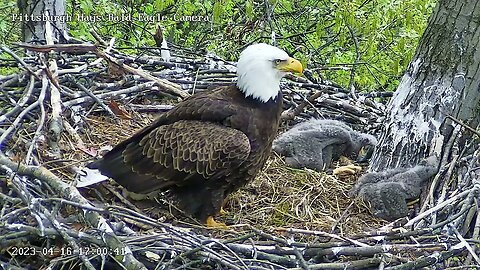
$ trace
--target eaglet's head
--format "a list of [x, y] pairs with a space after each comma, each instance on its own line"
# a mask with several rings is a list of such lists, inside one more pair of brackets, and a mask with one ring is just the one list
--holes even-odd
[[275, 99], [280, 91], [280, 79], [288, 72], [295, 72], [302, 73], [303, 69], [302, 64], [297, 60], [291, 57], [283, 50], [267, 44], [259, 43], [247, 47], [241, 54], [237, 64], [237, 74], [238, 76], [237, 87], [245, 94], [246, 98], [250, 96], [263, 102], [267, 102], [271, 99]]

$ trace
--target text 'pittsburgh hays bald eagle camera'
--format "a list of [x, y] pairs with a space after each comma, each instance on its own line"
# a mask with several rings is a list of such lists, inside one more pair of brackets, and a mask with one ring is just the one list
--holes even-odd
[[158, 190], [163, 191], [174, 204], [186, 213], [211, 226], [221, 226], [212, 218], [219, 213], [226, 196], [253, 180], [265, 163], [271, 151], [272, 143], [276, 135], [282, 110], [282, 96], [280, 90], [280, 80], [288, 72], [303, 72], [303, 67], [299, 61], [290, 57], [284, 50], [265, 44], [256, 44], [248, 47], [242, 52], [237, 64], [238, 81], [235, 85], [220, 87], [210, 90], [196, 93], [169, 111], [160, 115], [152, 124], [142, 129], [128, 139], [117, 145], [100, 159], [87, 166], [98, 169], [105, 175], [113, 179], [129, 191], [136, 193], [150, 193]]

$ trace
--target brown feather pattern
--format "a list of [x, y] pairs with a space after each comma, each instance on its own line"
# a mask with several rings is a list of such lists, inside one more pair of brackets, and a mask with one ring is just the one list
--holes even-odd
[[[132, 171], [137, 173], [154, 175], [159, 179], [168, 181], [173, 179], [166, 179], [160, 174], [156, 174], [151, 172], [161, 171], [162, 168], [171, 169], [188, 174], [198, 174], [206, 179], [213, 176], [214, 173], [238, 166], [245, 161], [250, 153], [250, 144], [246, 135], [240, 131], [213, 123], [190, 120], [181, 120], [171, 124], [160, 126], [152, 131], [141, 139], [139, 143], [133, 147], [127, 147], [123, 152], [124, 160], [125, 164], [132, 166]], [[142, 151], [137, 151], [138, 147]]]
[[217, 214], [226, 196], [251, 181], [263, 166], [271, 150], [271, 145], [278, 127], [282, 105], [280, 93], [276, 99], [263, 103], [251, 98], [245, 98], [242, 92], [235, 86], [228, 86], [197, 93], [179, 104], [170, 111], [161, 115], [151, 124], [116, 146], [101, 159], [88, 166], [92, 168], [97, 168], [104, 174], [112, 178], [131, 192], [146, 193], [156, 190], [167, 190], [169, 198], [187, 213], [203, 221], [209, 216]]

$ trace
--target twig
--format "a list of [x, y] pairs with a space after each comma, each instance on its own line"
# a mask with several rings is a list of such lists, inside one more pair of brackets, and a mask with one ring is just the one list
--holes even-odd
[[[475, 240], [479, 240], [480, 230], [480, 215], [477, 214], [472, 236], [471, 238]], [[465, 262], [465, 264], [469, 265], [471, 263], [472, 257], [472, 253], [471, 255], [470, 253]], [[476, 255], [475, 251], [477, 250], [477, 245], [473, 245], [472, 248], [473, 251]], [[477, 207], [478, 203], [476, 197], [475, 200], [475, 206], [477, 209], [477, 213], [478, 213], [478, 207]]]
[[17, 270], [26, 270], [29, 268], [24, 268], [13, 265], [9, 263], [3, 262], [0, 261], [0, 266], [2, 269]]
[[0, 137], [0, 154], [3, 149], [5, 139], [14, 131], [19, 128], [20, 123], [27, 113], [28, 113], [32, 110], [39, 105], [39, 103], [37, 99], [36, 101], [32, 103], [19, 114], [9, 127], [5, 130]]
[[3, 115], [0, 116], [0, 123], [6, 120], [11, 116], [15, 114], [22, 109], [22, 108], [28, 101], [31, 98], [34, 87], [35, 80], [33, 75], [30, 75], [30, 79], [28, 84], [24, 93], [18, 102], [15, 102], [15, 107]]
[[31, 51], [46, 53], [53, 51], [58, 52], [66, 52], [70, 53], [75, 54], [90, 52], [95, 52], [97, 49], [94, 44], [89, 44], [85, 43], [81, 44], [52, 44], [42, 45], [26, 43], [13, 43], [18, 46], [22, 47]]
[[434, 212], [440, 209], [441, 209], [447, 205], [451, 204], [456, 201], [466, 196], [471, 192], [473, 192], [479, 188], [475, 186], [470, 189], [466, 190], [447, 200], [439, 204], [432, 208], [431, 208], [412, 219], [406, 223], [403, 227], [407, 228], [407, 227], [411, 226], [417, 222], [418, 221], [424, 218]]
[[334, 233], [337, 226], [348, 214], [348, 213], [355, 202], [353, 200], [345, 209], [341, 215], [335, 222], [332, 226], [330, 232], [333, 233]]
[[130, 104], [129, 107], [138, 112], [149, 112], [160, 113], [165, 112], [170, 110], [175, 107], [171, 105], [144, 105], [134, 104]]
[[40, 79], [38, 75], [32, 69], [29, 65], [25, 63], [22, 59], [9, 49], [7, 47], [3, 46], [1, 46], [0, 49], [4, 51], [5, 52], [10, 55], [18, 62], [32, 75], [38, 79]]
[[361, 242], [357, 240], [337, 235], [336, 234], [319, 231], [315, 231], [299, 229], [291, 228], [276, 228], [276, 230], [281, 232], [296, 233], [300, 233], [318, 236], [328, 237], [344, 241], [350, 242], [361, 247], [370, 247], [369, 245]]
[[350, 72], [349, 87], [350, 93], [353, 99], [357, 101], [358, 97], [355, 91], [355, 84], [354, 86], [355, 78], [355, 68], [358, 64], [359, 60], [360, 62], [361, 54], [359, 48], [358, 40], [354, 33], [352, 27], [348, 24], [347, 23], [347, 27], [350, 33], [351, 37], [354, 42], [355, 49], [356, 53], [356, 57], [351, 69]]
[[61, 114], [62, 108], [61, 110], [62, 102], [61, 97], [57, 87], [52, 83], [50, 85], [50, 102], [52, 109], [50, 123], [48, 131], [48, 141], [50, 148], [55, 155], [59, 156], [60, 152], [59, 142], [63, 131], [63, 128]]
[[16, 204], [21, 202], [21, 199], [13, 197], [11, 197], [7, 195], [0, 192], [0, 199], [4, 201], [7, 201], [11, 203]]
[[323, 94], [324, 93], [320, 91], [316, 91], [315, 93], [311, 95], [307, 98], [299, 105], [294, 108], [293, 111], [284, 111], [282, 114], [282, 119], [286, 120], [290, 119], [294, 119], [294, 117], [300, 114], [308, 104], [312, 104], [315, 100]]
[[[75, 241], [69, 236], [64, 232], [57, 220], [54, 219], [42, 205], [38, 203], [38, 200], [34, 200], [32, 195], [27, 189], [25, 184], [21, 181], [17, 175], [13, 174], [11, 180], [12, 178], [13, 187], [20, 196], [22, 200], [28, 207], [30, 211], [36, 219], [39, 226], [39, 236], [43, 237], [45, 234], [45, 227], [41, 218], [40, 215], [47, 218], [50, 223], [55, 229], [70, 246], [75, 250], [79, 250], [79, 247]], [[93, 270], [95, 269], [91, 263], [88, 260], [85, 255], [79, 253], [79, 257], [87, 269]]]
[[460, 217], [464, 215], [470, 208], [465, 208], [467, 209], [463, 209], [456, 214], [448, 216], [448, 218], [441, 222], [433, 224], [432, 222], [431, 229], [433, 230], [437, 230], [435, 229], [441, 228], [446, 225], [456, 220]]
[[[21, 175], [32, 176], [45, 182], [54, 189], [57, 194], [61, 194], [65, 199], [77, 202], [81, 204], [90, 204], [78, 191], [77, 189], [64, 183], [54, 175], [46, 169], [42, 167], [37, 167], [27, 166], [23, 164], [16, 164], [6, 157], [0, 152], [0, 164], [7, 167]], [[97, 213], [92, 211], [85, 211], [84, 214], [86, 219], [94, 226], [103, 232], [103, 239], [106, 245], [113, 250], [116, 248], [125, 251], [125, 254], [119, 254], [121, 264], [128, 269], [146, 269], [146, 267], [137, 260], [133, 255], [130, 249], [121, 242], [119, 240], [105, 219]]]
[[[39, 229], [35, 227], [22, 224], [2, 224], [0, 227], [9, 231], [12, 231], [22, 233], [22, 235], [27, 234], [32, 234], [40, 236], [43, 233]], [[103, 242], [97, 237], [86, 232], [80, 232], [72, 230], [67, 228], [62, 228], [70, 237], [78, 239], [82, 241], [86, 241], [86, 242], [100, 246], [103, 246]], [[61, 235], [59, 233], [55, 228], [45, 228], [43, 232], [45, 237], [50, 237], [55, 238]], [[14, 236], [9, 236], [9, 238], [18, 237], [18, 235], [12, 235]], [[0, 239], [4, 240], [1, 235]]]
[[318, 250], [316, 256], [318, 258], [329, 255], [332, 256], [359, 256], [368, 257], [376, 255], [374, 254], [390, 253], [394, 253], [413, 252], [417, 252], [421, 253], [425, 251], [442, 251], [447, 249], [447, 244], [443, 243], [436, 243], [432, 244], [396, 244], [380, 245], [364, 247], [337, 247]]
[[463, 250], [461, 249], [453, 249], [451, 250], [438, 253], [433, 253], [432, 255], [426, 256], [419, 258], [414, 261], [402, 264], [397, 266], [389, 267], [385, 268], [385, 270], [410, 270], [421, 269], [424, 267], [426, 267], [443, 261], [458, 254]]
[[71, 76], [66, 77], [78, 88], [85, 93], [90, 97], [104, 110], [116, 121], [118, 121], [118, 118], [108, 106], [104, 104], [105, 103], [88, 89], [80, 83]]
[[460, 120], [459, 120], [454, 117], [450, 115], [447, 115], [446, 118], [448, 118], [455, 122], [456, 123], [467, 129], [478, 136], [479, 138], [480, 136], [480, 132], [476, 131], [475, 129], [465, 124]]
[[253, 254], [255, 254], [255, 258], [261, 260], [266, 260], [272, 263], [289, 267], [293, 267], [297, 265], [296, 261], [288, 256], [282, 256], [275, 254], [269, 253], [267, 248], [271, 250], [275, 250], [275, 247], [262, 247], [255, 246], [244, 244], [240, 244], [232, 243], [227, 245], [237, 252], [249, 257], [253, 257]]
[[34, 148], [42, 130], [45, 122], [46, 115], [45, 111], [44, 104], [43, 104], [47, 88], [47, 81], [46, 76], [42, 76], [42, 87], [37, 101], [38, 101], [40, 108], [40, 116], [38, 120], [37, 127], [36, 131], [35, 132], [31, 143], [28, 149], [25, 159], [25, 164], [30, 164], [31, 162], [31, 156]]
[[299, 263], [303, 270], [308, 270], [310, 269], [308, 265], [300, 251], [296, 248], [294, 246], [293, 251], [299, 262]]
[[458, 218], [454, 223], [458, 228], [465, 226], [465, 221], [464, 217], [469, 211], [467, 210], [475, 210], [474, 205], [471, 203], [475, 200], [473, 199], [479, 195], [477, 194], [474, 193], [474, 192], [467, 194], [467, 198], [462, 201], [461, 206], [461, 211], [465, 212], [465, 214]]
[[[135, 86], [115, 91], [111, 91], [106, 93], [96, 95], [99, 99], [103, 99], [111, 97], [115, 97], [123, 94], [139, 92], [150, 88], [155, 85], [155, 82], [147, 82]], [[68, 107], [81, 104], [91, 100], [93, 99], [89, 96], [85, 96], [87, 97], [83, 97], [74, 99], [65, 102], [62, 104], [66, 107]]]
[[[453, 156], [452, 160], [445, 176], [444, 177], [446, 183], [444, 183], [441, 193], [438, 199], [437, 204], [443, 202], [445, 199], [449, 185], [451, 181], [451, 176], [457, 163], [459, 157], [460, 156], [457, 155]], [[435, 195], [433, 193], [435, 189], [434, 187], [436, 187], [441, 175], [441, 173], [437, 173], [437, 174], [432, 182], [431, 187], [429, 192], [431, 201], [432, 203]], [[436, 214], [434, 214], [432, 218], [432, 224], [436, 224]]]
[[448, 226], [455, 234], [455, 235], [460, 242], [460, 244], [464, 246], [468, 251], [472, 257], [473, 257], [477, 264], [478, 265], [480, 265], [480, 259], [472, 247], [464, 238], [460, 233], [456, 227], [452, 224], [448, 224]]
[[177, 95], [183, 98], [189, 97], [189, 94], [181, 90], [179, 86], [166, 80], [157, 78], [151, 75], [144, 71], [133, 68], [118, 61], [111, 56], [103, 52], [98, 51], [98, 56], [106, 59], [110, 64], [115, 65], [129, 72], [140, 76], [144, 78], [154, 82], [166, 90], [170, 93]]
[[[356, 260], [346, 262], [328, 263], [324, 263], [314, 264], [310, 265], [309, 268], [311, 270], [340, 270], [349, 269], [356, 270], [369, 269], [373, 267], [377, 266], [380, 264], [381, 260], [380, 258], [368, 258], [370, 259]], [[288, 270], [303, 270], [300, 268], [292, 268]]]

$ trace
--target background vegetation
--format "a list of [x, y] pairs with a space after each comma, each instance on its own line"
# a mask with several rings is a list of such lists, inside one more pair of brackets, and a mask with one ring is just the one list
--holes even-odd
[[[136, 49], [155, 46], [155, 42], [152, 36], [158, 23], [164, 28], [164, 35], [171, 45], [189, 49], [196, 52], [212, 52], [228, 60], [235, 60], [242, 48], [249, 44], [257, 42], [271, 43], [274, 32], [276, 44], [303, 61], [313, 71], [315, 76], [333, 81], [345, 87], [353, 86], [362, 91], [385, 90], [394, 90], [398, 84], [398, 80], [411, 59], [435, 2], [434, 0], [303, 0], [299, 1], [277, 0], [203, 0], [67, 0], [68, 13], [73, 17], [69, 24], [71, 37], [87, 41], [94, 41], [88, 30], [94, 28], [103, 38], [116, 37], [118, 46], [131, 50], [134, 54]], [[4, 0], [0, 6], [0, 43], [8, 44], [20, 40], [20, 21], [12, 21], [12, 14], [17, 12], [15, 0]], [[77, 20], [79, 16], [100, 16], [100, 21]], [[203, 16], [200, 22], [184, 21], [184, 16]], [[138, 18], [146, 16], [150, 18], [165, 16], [161, 21], [142, 21]], [[130, 16], [131, 20], [107, 20], [109, 16]]]

